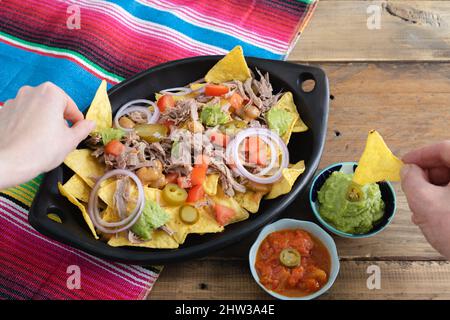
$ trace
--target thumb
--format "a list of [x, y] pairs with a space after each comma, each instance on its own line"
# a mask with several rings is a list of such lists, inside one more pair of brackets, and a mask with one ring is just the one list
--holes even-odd
[[74, 142], [75, 146], [79, 144], [82, 140], [86, 138], [89, 134], [91, 132], [94, 130], [96, 125], [94, 121], [86, 120], [81, 120], [77, 122], [70, 128], [70, 130], [74, 138]]
[[438, 197], [440, 196], [440, 188], [431, 184], [428, 180], [426, 172], [416, 165], [414, 164], [405, 164], [401, 172], [401, 186], [407, 198], [410, 209], [416, 214], [427, 213], [432, 206], [437, 201], [439, 201]]

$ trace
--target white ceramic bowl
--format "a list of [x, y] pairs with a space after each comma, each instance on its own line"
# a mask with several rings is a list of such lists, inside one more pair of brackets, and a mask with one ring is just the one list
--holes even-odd
[[[334, 241], [330, 235], [319, 226], [311, 222], [292, 219], [282, 219], [268, 225], [262, 229], [258, 237], [250, 249], [249, 254], [249, 263], [252, 275], [257, 283], [269, 294], [279, 299], [286, 300], [310, 300], [319, 296], [328, 290], [333, 284], [338, 274], [340, 266], [337, 250]], [[290, 297], [282, 295], [268, 289], [262, 285], [255, 267], [256, 255], [261, 243], [270, 233], [285, 229], [299, 229], [307, 231], [321, 241], [325, 246], [330, 254], [331, 264], [330, 272], [328, 282], [319, 290], [309, 295], [300, 297]]]

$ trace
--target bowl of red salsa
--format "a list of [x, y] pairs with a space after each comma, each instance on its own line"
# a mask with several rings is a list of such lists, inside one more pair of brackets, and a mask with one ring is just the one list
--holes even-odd
[[320, 227], [312, 222], [290, 219], [281, 219], [263, 228], [249, 252], [250, 269], [255, 280], [266, 292], [279, 299], [288, 300], [308, 300], [316, 298], [328, 290], [334, 282], [339, 271], [339, 260], [335, 243], [331, 236]]

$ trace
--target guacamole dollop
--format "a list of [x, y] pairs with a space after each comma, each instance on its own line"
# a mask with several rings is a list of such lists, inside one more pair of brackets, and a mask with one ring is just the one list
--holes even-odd
[[229, 118], [229, 114], [228, 113], [223, 111], [221, 108], [220, 104], [216, 103], [218, 104], [212, 104], [204, 106], [201, 112], [200, 116], [201, 122], [207, 126], [213, 127], [214, 126], [220, 125], [225, 123], [228, 122]]
[[267, 122], [270, 129], [276, 132], [279, 136], [283, 136], [289, 129], [289, 127], [292, 122], [293, 118], [292, 114], [287, 111], [283, 109], [273, 108], [272, 108], [267, 112], [266, 116]]
[[131, 231], [139, 237], [144, 240], [150, 240], [153, 230], [158, 228], [162, 226], [169, 220], [169, 216], [156, 202], [147, 200], [144, 207], [143, 211], [141, 215], [135, 224], [131, 227]]
[[109, 128], [105, 128], [100, 131], [99, 132], [100, 135], [102, 139], [103, 145], [109, 144], [108, 143], [112, 140], [119, 140], [125, 135], [125, 131], [121, 130], [123, 129]]
[[340, 172], [334, 172], [326, 181], [318, 193], [319, 209], [320, 215], [329, 223], [339, 230], [343, 232], [354, 234], [363, 234], [368, 232], [373, 228], [374, 224], [380, 220], [384, 214], [385, 205], [381, 197], [381, 192], [378, 184], [372, 183], [364, 185], [361, 189], [362, 195], [361, 200], [353, 202], [347, 199], [347, 192], [352, 180], [353, 174], [347, 174]]

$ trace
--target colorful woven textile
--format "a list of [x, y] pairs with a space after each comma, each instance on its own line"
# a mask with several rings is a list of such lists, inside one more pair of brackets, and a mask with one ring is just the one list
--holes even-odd
[[[238, 44], [242, 45], [246, 55], [275, 59], [285, 59], [310, 17], [316, 5], [315, 1], [277, 0], [111, 0], [107, 1], [87, 0], [0, 0], [0, 102], [15, 97], [17, 90], [24, 85], [34, 86], [46, 81], [52, 81], [65, 90], [75, 101], [82, 111], [87, 107], [101, 79], [105, 79], [112, 85], [136, 73], [163, 62], [198, 55], [223, 54]], [[54, 241], [36, 232], [27, 222], [27, 213], [42, 177], [38, 177], [26, 184], [0, 192], [0, 297], [7, 299], [141, 299], [148, 294], [161, 269], [150, 267], [146, 268], [108, 262]], [[80, 279], [75, 279], [79, 270], [81, 275]]]

